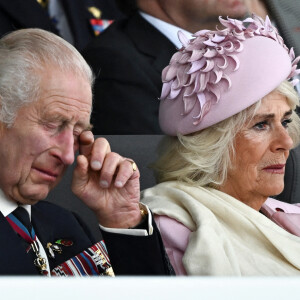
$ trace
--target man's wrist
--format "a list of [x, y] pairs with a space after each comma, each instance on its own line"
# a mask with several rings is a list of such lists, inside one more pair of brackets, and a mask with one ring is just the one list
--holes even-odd
[[140, 224], [145, 219], [147, 219], [148, 212], [147, 208], [144, 204], [138, 203], [137, 203], [130, 209], [125, 209], [118, 211], [115, 212], [117, 213], [112, 213], [109, 215], [104, 215], [104, 217], [101, 210], [98, 215], [95, 211], [95, 213], [99, 223], [100, 224], [104, 227], [111, 228], [116, 228], [125, 229], [134, 228]]
[[147, 229], [148, 227], [148, 210], [146, 206], [144, 204], [140, 203], [139, 202], [139, 207], [141, 216], [142, 218], [140, 222], [136, 225], [133, 227], [129, 227], [129, 229]]
[[[142, 208], [145, 208], [147, 212], [147, 215], [145, 215], [144, 221], [136, 226], [132, 228], [114, 228], [104, 227], [103, 225], [99, 224], [101, 230], [110, 233], [119, 234], [123, 234], [137, 236], [145, 236], [152, 235], [153, 233], [152, 219], [152, 215], [149, 209], [145, 204]], [[142, 227], [145, 226], [145, 228], [139, 228]]]

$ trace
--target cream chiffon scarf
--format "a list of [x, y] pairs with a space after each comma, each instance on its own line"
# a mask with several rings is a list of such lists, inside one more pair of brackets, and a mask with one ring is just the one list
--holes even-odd
[[177, 182], [166, 182], [144, 191], [142, 202], [148, 205], [155, 214], [168, 216], [175, 219], [183, 224], [191, 230], [189, 242], [183, 257], [183, 263], [188, 275], [249, 275], [300, 275], [300, 238], [289, 233], [255, 210], [227, 194], [214, 189], [193, 187]]

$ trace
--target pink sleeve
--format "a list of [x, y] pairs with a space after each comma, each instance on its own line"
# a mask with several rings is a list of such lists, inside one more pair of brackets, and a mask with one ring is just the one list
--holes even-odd
[[261, 212], [270, 219], [278, 225], [283, 228], [290, 233], [300, 237], [300, 204], [291, 204], [282, 202], [272, 198], [268, 198], [261, 208]]
[[155, 215], [155, 220], [160, 231], [162, 239], [164, 243], [165, 248], [171, 263], [175, 271], [176, 275], [186, 275], [186, 272], [182, 262], [182, 259], [188, 244], [189, 238], [191, 231], [181, 223], [171, 218], [164, 216]]

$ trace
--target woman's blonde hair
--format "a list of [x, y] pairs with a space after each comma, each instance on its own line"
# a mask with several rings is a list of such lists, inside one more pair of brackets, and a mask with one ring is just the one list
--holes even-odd
[[[221, 122], [195, 133], [184, 136], [182, 134], [175, 137], [166, 136], [160, 145], [158, 151], [159, 157], [152, 167], [155, 171], [157, 182], [176, 180], [182, 181], [195, 186], [207, 186], [214, 187], [222, 185], [227, 177], [227, 171], [235, 154], [234, 147], [234, 140], [236, 135], [242, 128], [255, 114], [261, 104], [261, 99], [255, 104], [235, 115]], [[294, 110], [299, 103], [299, 97], [289, 82], [283, 81], [275, 90], [287, 98], [289, 106]], [[293, 122], [289, 124], [288, 131], [293, 141], [295, 147], [300, 141], [300, 120], [296, 113], [293, 111], [291, 118]]]

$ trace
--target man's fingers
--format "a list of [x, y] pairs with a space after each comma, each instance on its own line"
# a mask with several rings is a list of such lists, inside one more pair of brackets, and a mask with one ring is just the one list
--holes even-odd
[[79, 153], [87, 157], [89, 156], [92, 150], [94, 142], [94, 136], [92, 132], [90, 131], [84, 131], [79, 137]]
[[103, 166], [100, 172], [100, 186], [104, 188], [109, 188], [112, 183], [115, 187], [120, 188], [124, 186], [127, 182], [134, 174], [139, 178], [139, 172], [134, 162], [128, 159], [125, 159], [118, 154], [113, 152], [107, 154], [103, 164]]
[[139, 171], [136, 165], [133, 161], [128, 159], [124, 159], [119, 166], [114, 183], [115, 186], [119, 188], [123, 187], [127, 182], [130, 179], [135, 175], [139, 177]]
[[104, 188], [105, 188], [109, 187], [114, 178], [119, 166], [123, 159], [119, 154], [113, 152], [109, 152], [111, 153], [106, 154], [104, 162], [100, 172], [100, 186]]
[[94, 141], [94, 136], [91, 131], [85, 131], [80, 135], [79, 139], [80, 147], [79, 145], [79, 150], [80, 154], [86, 156], [89, 161], [91, 168], [95, 171], [97, 171], [101, 169], [106, 154], [110, 152], [110, 146], [108, 142], [105, 138], [99, 138], [95, 140]]
[[[88, 167], [88, 162], [87, 158], [83, 155], [78, 155], [77, 158], [77, 163], [75, 168], [73, 172], [72, 188], [72, 190], [73, 190], [79, 187], [77, 186], [82, 183], [85, 184], [88, 180], [89, 175], [88, 172], [89, 165]], [[75, 186], [73, 186], [74, 183]]]
[[105, 138], [97, 138], [94, 142], [91, 152], [90, 161], [90, 165], [93, 170], [96, 171], [100, 170], [102, 168], [104, 160], [106, 159], [106, 155], [107, 155], [112, 152], [111, 151], [110, 146], [108, 142]]
[[80, 140], [80, 152], [81, 156], [77, 162], [79, 164], [77, 172], [77, 176], [82, 176], [84, 177], [88, 175], [88, 164], [93, 171], [98, 173], [99, 177], [99, 183], [102, 188], [109, 188], [112, 184], [116, 187], [122, 188], [134, 174], [139, 178], [139, 172], [135, 163], [130, 159], [124, 158], [118, 154], [111, 151], [108, 141], [104, 138], [97, 138], [95, 141], [92, 132], [88, 132], [81, 133]]

